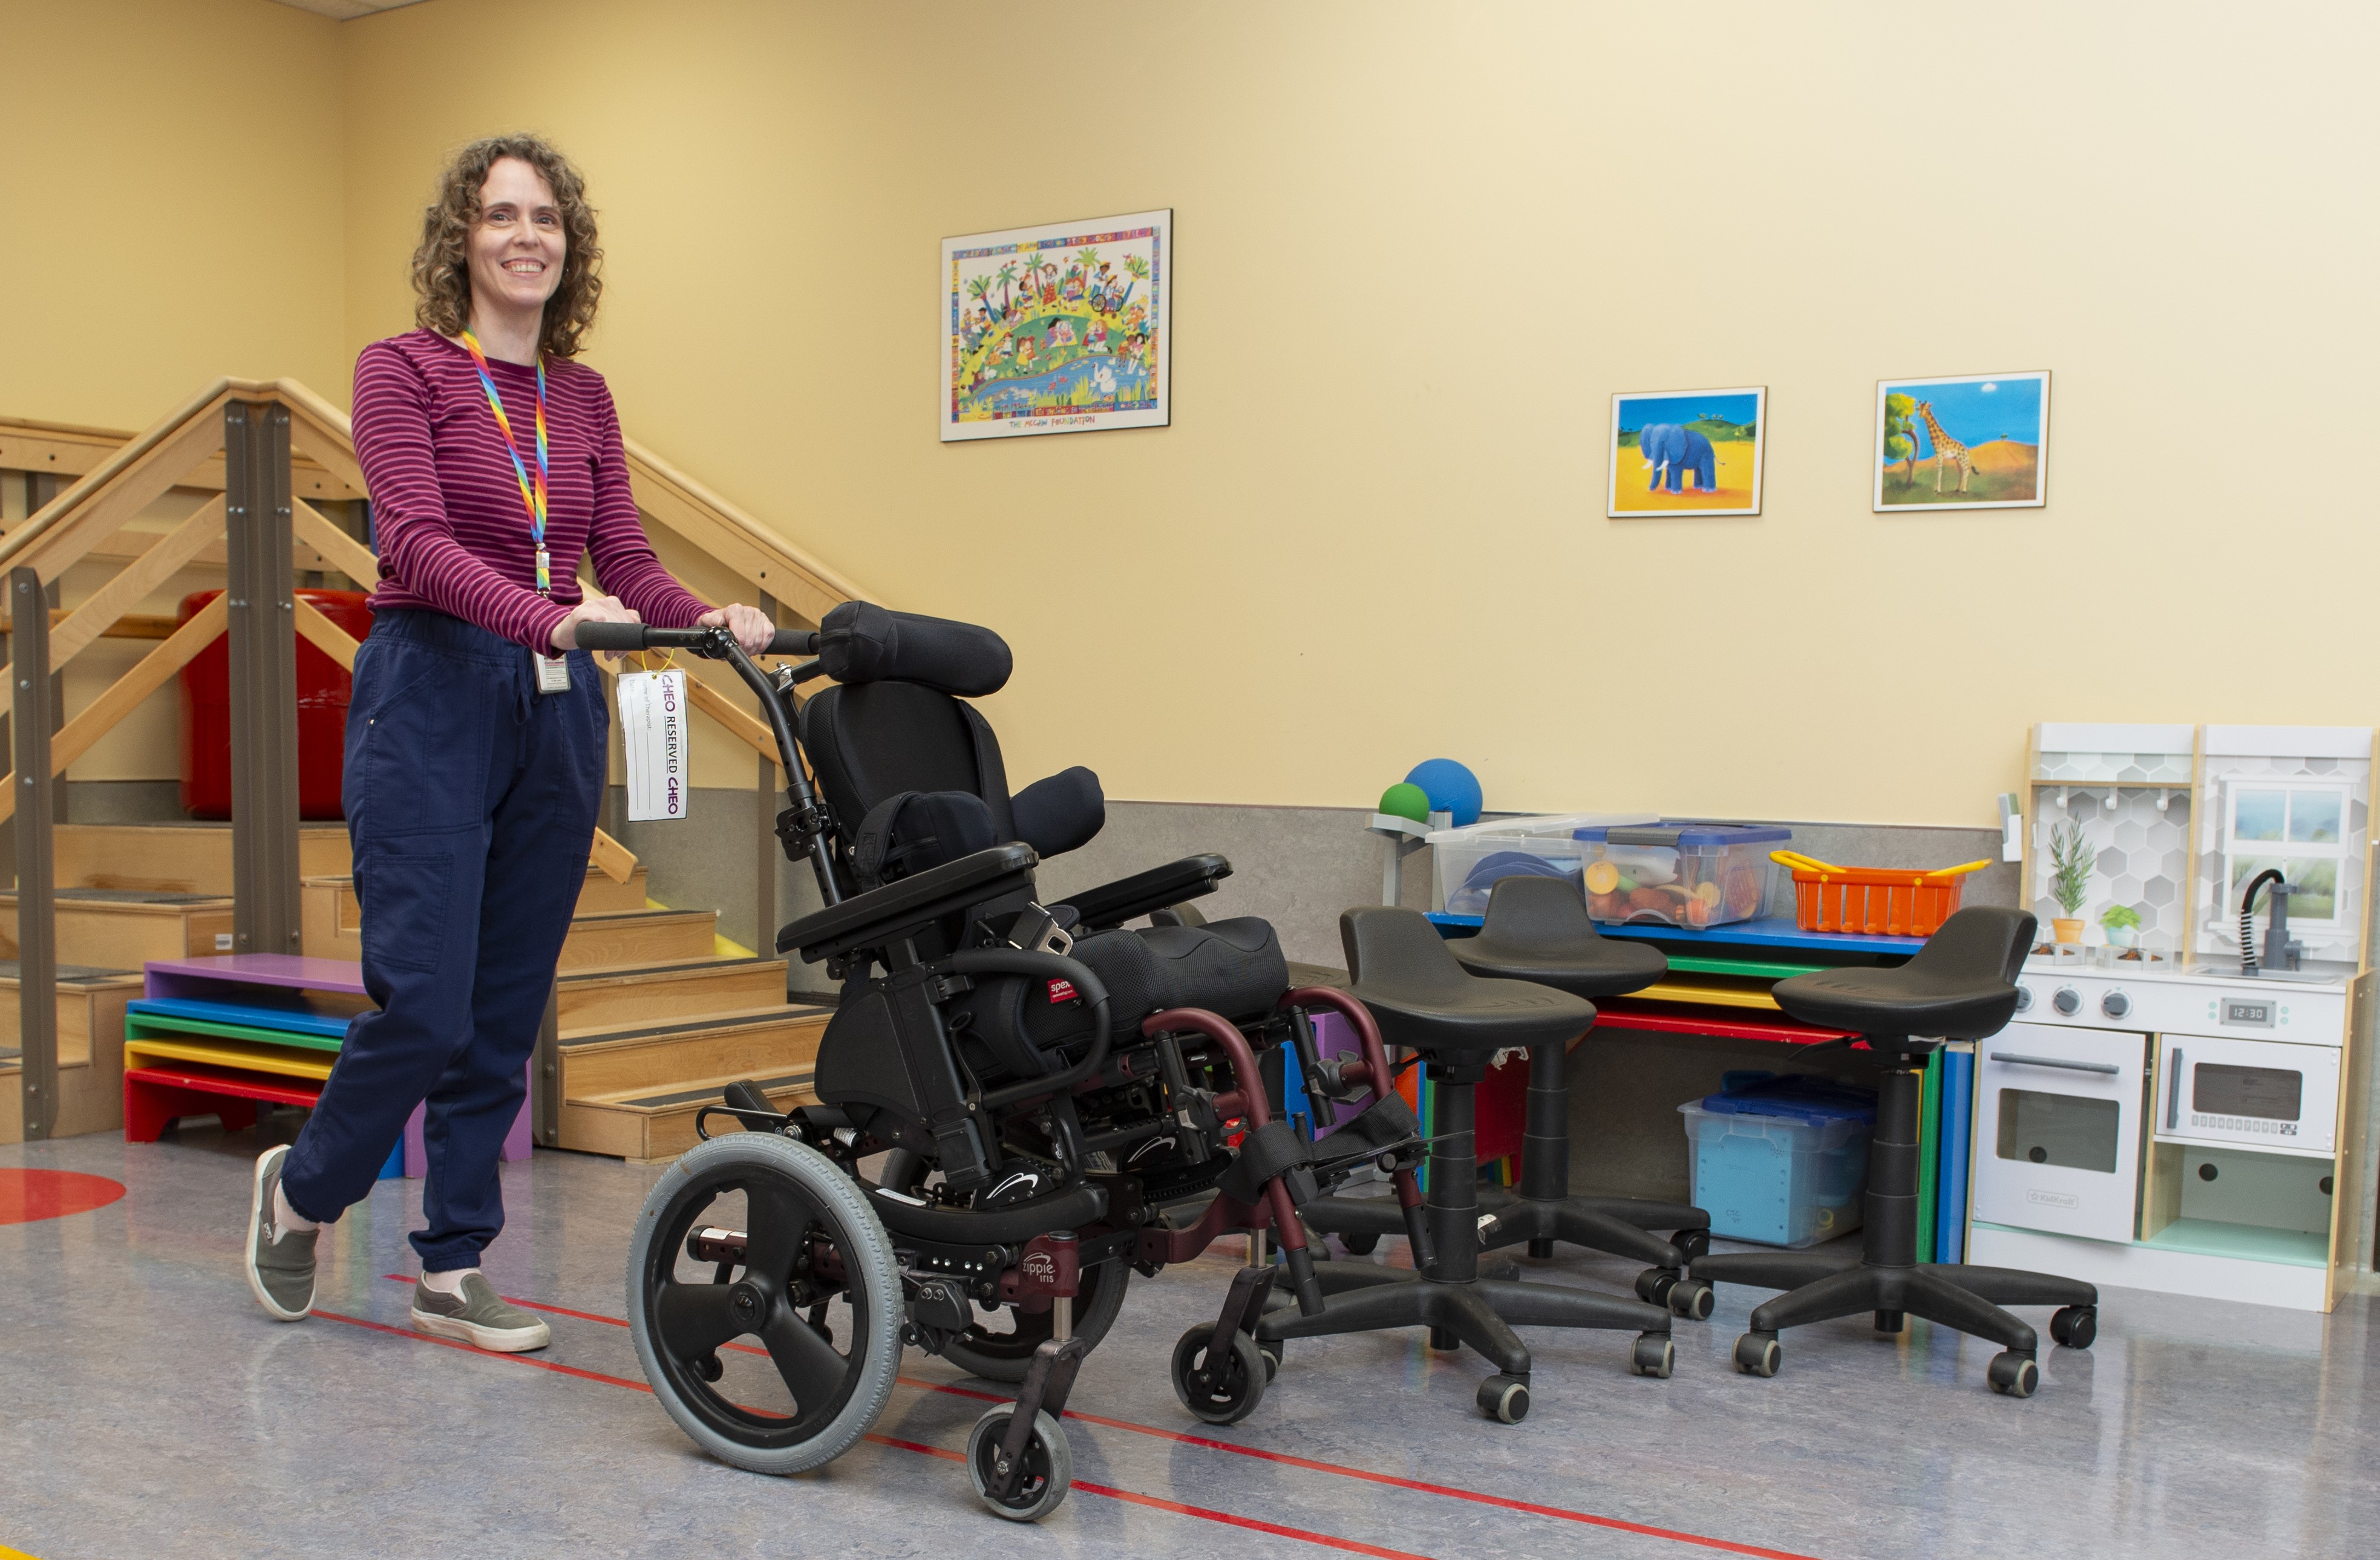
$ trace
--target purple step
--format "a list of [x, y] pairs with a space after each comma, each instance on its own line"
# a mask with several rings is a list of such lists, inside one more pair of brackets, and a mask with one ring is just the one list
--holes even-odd
[[365, 995], [359, 962], [273, 953], [247, 953], [148, 961], [145, 995], [151, 998], [219, 998], [225, 986], [260, 986]]

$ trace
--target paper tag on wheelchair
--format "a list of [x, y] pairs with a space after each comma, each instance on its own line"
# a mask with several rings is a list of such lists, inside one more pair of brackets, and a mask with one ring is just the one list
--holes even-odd
[[690, 798], [686, 672], [674, 670], [656, 672], [626, 672], [617, 678], [617, 697], [622, 731], [628, 813], [631, 821], [666, 820], [686, 817]]

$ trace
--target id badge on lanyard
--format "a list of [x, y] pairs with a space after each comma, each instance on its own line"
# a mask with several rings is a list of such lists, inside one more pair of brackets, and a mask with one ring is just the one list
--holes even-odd
[[[533, 484], [481, 347], [473, 333], [466, 328], [460, 339], [473, 359], [495, 422], [510, 453], [529, 523], [534, 550], [536, 589], [540, 596], [551, 599], [551, 560], [545, 538], [550, 483], [550, 455], [546, 403], [546, 381], [541, 352], [536, 362], [535, 444], [537, 469]], [[568, 692], [572, 684], [566, 658], [530, 650], [533, 682], [540, 695]]]

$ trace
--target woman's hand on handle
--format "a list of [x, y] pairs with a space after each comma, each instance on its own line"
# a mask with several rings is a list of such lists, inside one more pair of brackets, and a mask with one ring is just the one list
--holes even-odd
[[640, 621], [637, 612], [626, 607], [616, 598], [608, 595], [593, 594], [587, 597], [555, 625], [550, 635], [551, 642], [557, 653], [577, 647], [577, 629], [581, 623], [637, 623]]
[[710, 628], [725, 626], [748, 656], [758, 656], [767, 653], [777, 631], [774, 623], [756, 608], [738, 603], [712, 610], [698, 620], [697, 626]]

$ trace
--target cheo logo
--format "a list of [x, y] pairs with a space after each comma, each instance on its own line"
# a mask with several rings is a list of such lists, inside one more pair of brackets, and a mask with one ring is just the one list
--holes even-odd
[[2072, 1211], [2080, 1209], [2081, 1200], [2077, 1194], [2048, 1191], [2036, 1189], [2027, 1191], [2026, 1201], [2032, 1204]]

